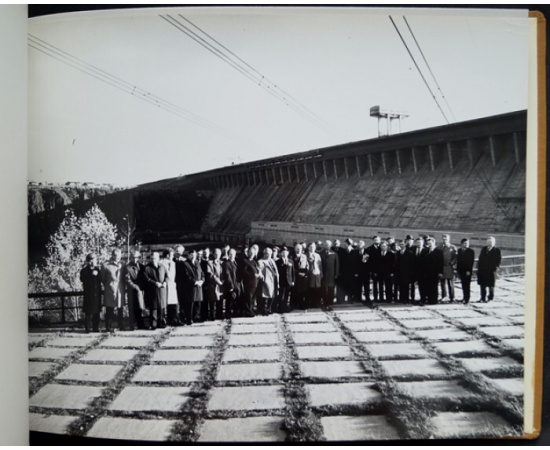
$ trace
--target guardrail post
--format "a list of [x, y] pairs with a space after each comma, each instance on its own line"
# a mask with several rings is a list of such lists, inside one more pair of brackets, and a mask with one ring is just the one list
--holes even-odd
[[62, 319], [62, 323], [65, 324], [65, 298], [63, 295], [61, 298], [61, 307]]

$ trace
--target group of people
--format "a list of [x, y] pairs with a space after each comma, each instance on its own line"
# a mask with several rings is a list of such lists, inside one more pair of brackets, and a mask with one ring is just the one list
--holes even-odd
[[[449, 235], [444, 233], [440, 246], [431, 236], [409, 236], [398, 242], [392, 236], [384, 240], [375, 235], [369, 247], [361, 240], [356, 243], [347, 238], [342, 247], [339, 240], [314, 243], [299, 243], [294, 246], [292, 255], [287, 247], [264, 247], [261, 256], [258, 244], [246, 247], [239, 253], [228, 245], [221, 249], [186, 250], [182, 245], [151, 254], [149, 263], [142, 264], [140, 251], [131, 251], [128, 264], [121, 263], [122, 251], [114, 249], [109, 260], [99, 266], [96, 254], [89, 254], [80, 275], [84, 291], [85, 331], [98, 331], [101, 308], [105, 306], [105, 325], [108, 332], [112, 329], [116, 317], [119, 329], [123, 329], [124, 308], [127, 304], [129, 329], [175, 326], [201, 321], [244, 316], [264, 315], [318, 307], [328, 309], [336, 303], [361, 303], [394, 302], [424, 304], [434, 304], [440, 301], [456, 301], [454, 284], [455, 270], [461, 282], [463, 303], [468, 303], [475, 256], [467, 238], [462, 239], [459, 248], [451, 244]], [[495, 245], [495, 237], [489, 237], [479, 256], [477, 274], [482, 303], [493, 299], [495, 283], [502, 253]], [[148, 310], [149, 324], [144, 323], [143, 309]]]

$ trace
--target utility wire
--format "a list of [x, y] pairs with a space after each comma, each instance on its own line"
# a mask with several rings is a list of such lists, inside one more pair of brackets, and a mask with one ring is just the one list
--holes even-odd
[[449, 121], [447, 118], [438, 101], [432, 91], [424, 76], [421, 71], [416, 61], [404, 39], [394, 21], [390, 15], [389, 18], [407, 51], [421, 77], [430, 93], [438, 108], [442, 114], [446, 121], [449, 125]]
[[[169, 15], [164, 16], [160, 15], [160, 17], [196, 42], [215, 56], [243, 75], [290, 108], [307, 120], [316, 125], [324, 130], [328, 128], [327, 124], [317, 117], [298, 105], [291, 101], [289, 96], [285, 97], [284, 92], [273, 83], [228, 49], [183, 16], [179, 16], [188, 22], [223, 49], [222, 51], [213, 44], [200, 36], [175, 18]], [[233, 59], [224, 52], [224, 50], [233, 55], [237, 60]], [[249, 71], [249, 66], [255, 73], [250, 70]]]
[[282, 93], [285, 97], [291, 100], [298, 106], [314, 118], [319, 121], [326, 126], [328, 125], [312, 111], [298, 100], [275, 83], [237, 55], [213, 37], [194, 23], [192, 22], [181, 14], [178, 16], [183, 19], [210, 39], [230, 54], [237, 59], [263, 79], [268, 82], [276, 89]]
[[43, 53], [94, 78], [131, 95], [150, 104], [189, 121], [208, 130], [223, 136], [242, 142], [244, 139], [201, 117], [169, 101], [163, 99], [137, 86], [107, 72], [82, 60], [39, 38], [29, 34], [29, 46], [34, 49]]
[[447, 99], [444, 94], [435, 76], [432, 71], [430, 66], [411, 28], [405, 16], [402, 16], [416, 45], [429, 71], [445, 103], [453, 118], [453, 121], [456, 122], [456, 119], [452, 110], [452, 109], [447, 101]]

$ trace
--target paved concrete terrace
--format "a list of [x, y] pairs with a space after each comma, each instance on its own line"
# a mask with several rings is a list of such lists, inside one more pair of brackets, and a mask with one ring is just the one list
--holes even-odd
[[377, 440], [484, 437], [522, 434], [523, 376], [523, 278], [499, 280], [498, 299], [490, 303], [442, 304], [426, 307], [383, 304], [371, 309], [360, 305], [345, 305], [328, 312], [313, 310], [265, 317], [241, 318], [152, 331], [98, 333], [37, 331], [29, 333], [30, 429], [34, 431], [101, 438], [152, 441], [246, 442], [251, 441]]

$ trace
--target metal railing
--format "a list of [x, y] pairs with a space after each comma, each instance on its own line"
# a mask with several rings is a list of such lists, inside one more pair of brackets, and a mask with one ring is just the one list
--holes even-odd
[[[28, 312], [30, 321], [33, 317], [33, 313], [42, 313], [46, 311], [60, 311], [60, 323], [79, 322], [80, 312], [82, 308], [83, 296], [83, 291], [74, 291], [70, 292], [60, 292], [38, 293], [28, 293], [28, 299], [58, 299], [59, 304], [55, 306], [39, 307], [29, 307]], [[51, 320], [55, 317], [55, 314], [44, 321], [50, 323], [59, 323], [59, 321]], [[73, 312], [74, 320], [67, 321], [68, 312]]]

